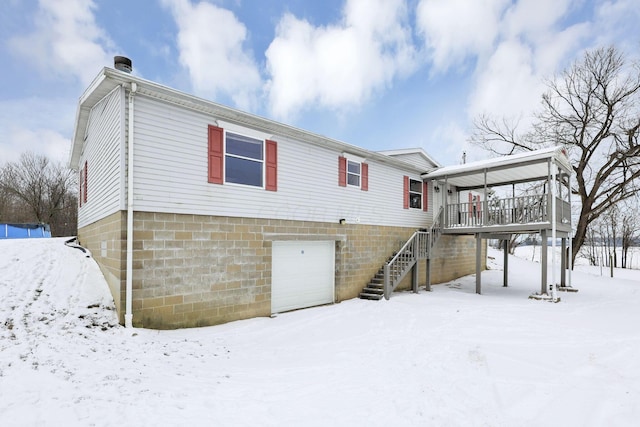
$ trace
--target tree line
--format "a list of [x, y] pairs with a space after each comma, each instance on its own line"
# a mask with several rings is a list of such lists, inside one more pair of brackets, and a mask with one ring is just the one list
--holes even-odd
[[17, 162], [9, 162], [0, 168], [0, 223], [41, 223], [50, 225], [52, 236], [75, 236], [77, 232], [77, 180], [76, 173], [62, 164], [53, 162], [45, 156], [27, 152], [21, 155]]

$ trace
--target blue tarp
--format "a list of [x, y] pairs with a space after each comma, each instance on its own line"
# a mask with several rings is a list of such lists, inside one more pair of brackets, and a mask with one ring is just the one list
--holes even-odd
[[50, 238], [51, 236], [50, 228], [48, 224], [18, 224], [0, 223], [0, 239], [17, 238]]

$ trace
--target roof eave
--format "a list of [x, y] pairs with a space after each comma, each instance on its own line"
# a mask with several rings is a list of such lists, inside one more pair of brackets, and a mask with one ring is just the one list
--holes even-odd
[[421, 169], [395, 158], [310, 132], [249, 113], [238, 110], [147, 80], [105, 66], [79, 99], [72, 144], [72, 148], [69, 162], [72, 169], [77, 170], [82, 150], [89, 111], [98, 100], [94, 100], [90, 97], [100, 86], [110, 82], [113, 87], [120, 85], [127, 86], [134, 82], [138, 85], [138, 91], [153, 96], [181, 105], [188, 108], [207, 112], [217, 118], [253, 128], [314, 145], [350, 153], [368, 159], [373, 159], [379, 162], [419, 174], [424, 173]]

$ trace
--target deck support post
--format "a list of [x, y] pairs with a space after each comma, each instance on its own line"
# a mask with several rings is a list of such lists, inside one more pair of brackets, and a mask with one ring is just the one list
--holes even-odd
[[418, 281], [419, 263], [417, 259], [416, 260], [414, 265], [412, 268], [412, 273], [411, 271], [412, 277], [412, 290], [414, 293], [418, 293]]
[[476, 293], [481, 295], [481, 275], [482, 243], [481, 234], [477, 232], [476, 237]]
[[427, 291], [431, 291], [431, 260], [430, 256], [426, 258], [426, 283], [425, 290]]
[[504, 258], [503, 263], [504, 266], [503, 271], [503, 287], [508, 287], [508, 260], [509, 250], [508, 252], [509, 245], [510, 235], [509, 238], [504, 240], [503, 243], [503, 249], [504, 255], [503, 253]]
[[561, 238], [561, 271], [560, 284], [562, 288], [566, 287], [566, 269], [567, 261], [566, 242], [566, 238]]
[[547, 229], [542, 229], [541, 232], [541, 241], [542, 239], [541, 246], [541, 294], [547, 294], [547, 264], [548, 252], [547, 233]]

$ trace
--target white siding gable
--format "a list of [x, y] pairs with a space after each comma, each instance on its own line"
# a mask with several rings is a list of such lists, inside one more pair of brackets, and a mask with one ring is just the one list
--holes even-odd
[[78, 227], [80, 228], [90, 224], [123, 208], [121, 197], [123, 190], [122, 159], [122, 141], [124, 137], [124, 126], [125, 104], [124, 90], [118, 86], [94, 106], [90, 112], [85, 137], [85, 141], [78, 169], [83, 169], [86, 161], [88, 170], [87, 195], [87, 203], [83, 202], [78, 213]]
[[388, 156], [407, 163], [425, 172], [430, 171], [440, 166], [421, 148], [411, 148], [409, 149], [404, 149], [380, 151], [378, 153]]

